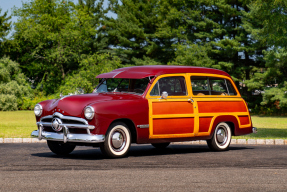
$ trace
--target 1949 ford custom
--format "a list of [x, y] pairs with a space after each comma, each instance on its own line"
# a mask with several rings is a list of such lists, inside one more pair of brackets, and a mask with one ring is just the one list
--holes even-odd
[[172, 142], [199, 140], [206, 140], [209, 147], [213, 150], [220, 151], [225, 150], [230, 146], [231, 136], [249, 134], [257, 130], [252, 124], [247, 104], [242, 98], [233, 81], [227, 73], [214, 69], [198, 67], [176, 66], [138, 66], [117, 69], [108, 73], [98, 75], [100, 82], [93, 93], [80, 95], [65, 96], [60, 99], [49, 100], [38, 103], [34, 110], [37, 122], [38, 130], [32, 132], [31, 136], [46, 140], [51, 151], [59, 155], [63, 155], [71, 153], [77, 145], [83, 145], [99, 147], [104, 154], [110, 157], [122, 157], [127, 154], [131, 143], [143, 144], [150, 143], [157, 148], [165, 148]]

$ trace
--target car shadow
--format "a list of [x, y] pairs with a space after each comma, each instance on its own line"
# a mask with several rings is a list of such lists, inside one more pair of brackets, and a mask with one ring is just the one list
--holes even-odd
[[[169, 145], [167, 148], [161, 149], [154, 148], [154, 147], [148, 144], [143, 144], [145, 145], [132, 145], [130, 148], [128, 155], [123, 158], [134, 157], [159, 156], [165, 155], [186, 154], [210, 153], [214, 153], [214, 151], [210, 150], [207, 145], [187, 145], [181, 144], [183, 145], [175, 144]], [[64, 156], [60, 156], [55, 154], [51, 152], [42, 153], [38, 153], [30, 154], [33, 156], [49, 158], [69, 159], [84, 160], [98, 160], [109, 159], [108, 157], [104, 156], [101, 152], [99, 148], [77, 147], [76, 148], [71, 154]], [[252, 149], [252, 146], [230, 146], [228, 151], [244, 150], [248, 149]], [[220, 152], [215, 152], [218, 153]]]

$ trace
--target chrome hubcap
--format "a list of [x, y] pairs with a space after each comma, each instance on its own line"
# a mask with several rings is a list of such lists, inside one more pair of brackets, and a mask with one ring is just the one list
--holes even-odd
[[120, 151], [125, 147], [126, 141], [126, 136], [124, 132], [120, 130], [116, 130], [112, 133], [111, 142], [112, 148], [116, 151]]
[[217, 141], [220, 145], [224, 145], [226, 143], [227, 139], [228, 135], [227, 137], [227, 132], [225, 127], [219, 127], [216, 133], [216, 137]]

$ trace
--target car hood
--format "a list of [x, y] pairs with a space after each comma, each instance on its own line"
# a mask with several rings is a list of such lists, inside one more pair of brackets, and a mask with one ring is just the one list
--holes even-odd
[[142, 96], [125, 93], [93, 93], [91, 94], [75, 95], [69, 96], [65, 96], [60, 99], [56, 100], [51, 100], [51, 102], [47, 105], [46, 105], [44, 109], [45, 113], [44, 115], [51, 115], [57, 112], [61, 113], [66, 116], [70, 116], [81, 117], [83, 111], [86, 106], [96, 103], [100, 102], [104, 102], [116, 100], [129, 100], [142, 99]]

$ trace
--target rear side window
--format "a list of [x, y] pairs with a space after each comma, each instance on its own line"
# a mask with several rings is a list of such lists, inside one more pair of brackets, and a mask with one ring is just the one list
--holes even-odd
[[231, 82], [227, 79], [215, 77], [199, 76], [192, 76], [191, 79], [192, 88], [193, 92], [193, 95], [203, 96], [204, 95], [223, 95], [221, 96], [230, 95], [237, 95], [237, 94]]
[[168, 93], [169, 96], [182, 96], [187, 95], [186, 90], [185, 78], [181, 76], [173, 76], [171, 77], [166, 77], [159, 79], [155, 85], [150, 93], [151, 96], [160, 96], [164, 91]]

